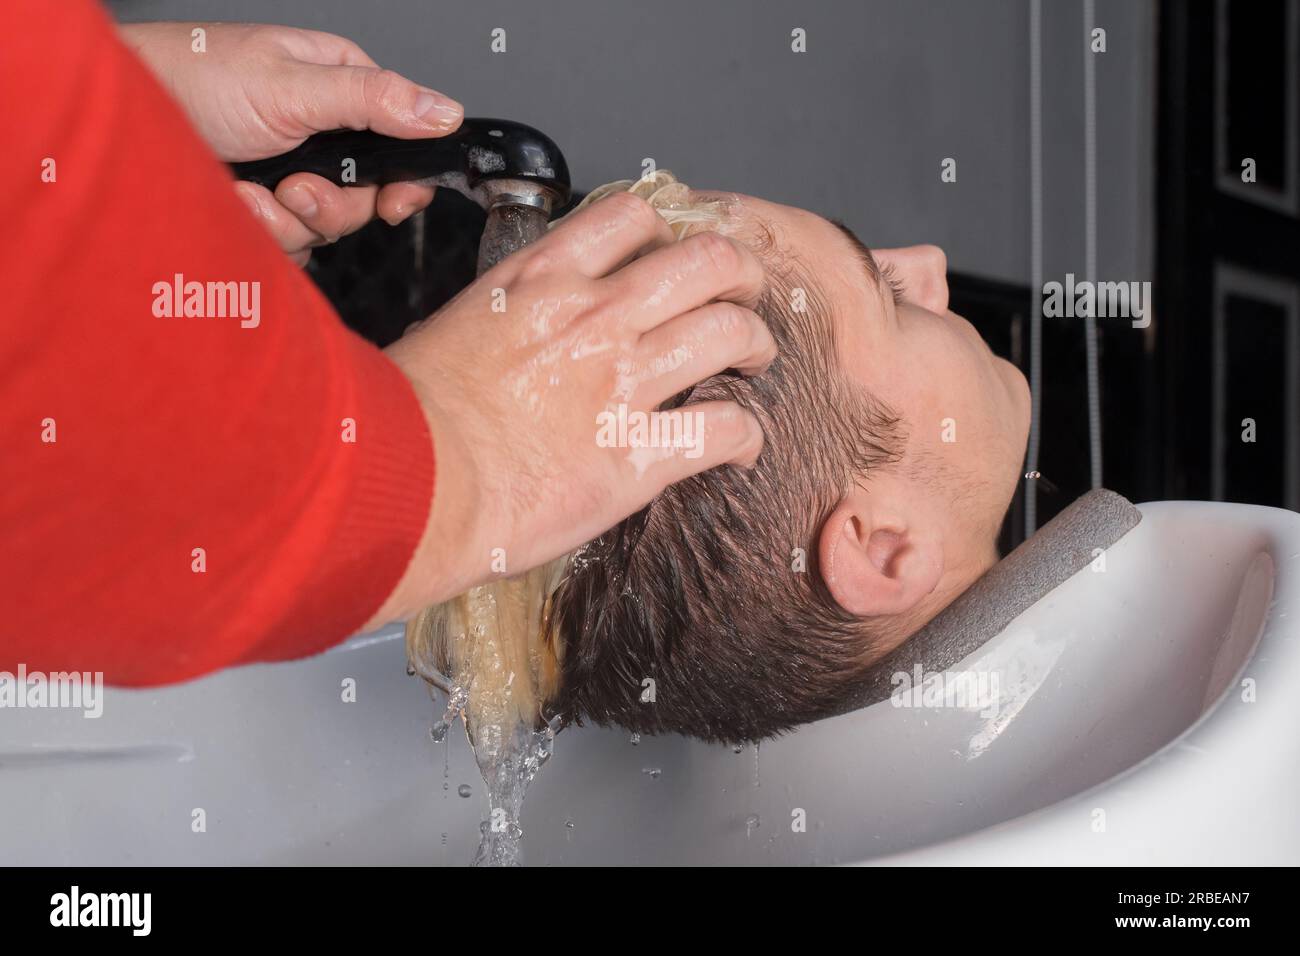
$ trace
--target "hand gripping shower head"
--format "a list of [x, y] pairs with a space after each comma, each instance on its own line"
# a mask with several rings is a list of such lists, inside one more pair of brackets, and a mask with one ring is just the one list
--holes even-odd
[[514, 121], [467, 117], [457, 131], [445, 137], [422, 139], [399, 139], [365, 131], [342, 130], [312, 135], [295, 149], [275, 157], [231, 165], [236, 177], [274, 189], [280, 181], [295, 172], [311, 172], [339, 185], [384, 185], [392, 182], [425, 180], [456, 190], [481, 205], [488, 213], [479, 247], [478, 270], [479, 275], [510, 254], [543, 234], [552, 212], [569, 201], [571, 189], [567, 163], [557, 145], [541, 131]]

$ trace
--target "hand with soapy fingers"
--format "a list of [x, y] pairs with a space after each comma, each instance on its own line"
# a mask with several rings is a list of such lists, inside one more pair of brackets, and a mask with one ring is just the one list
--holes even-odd
[[671, 483], [718, 465], [752, 466], [764, 440], [757, 419], [733, 402], [713, 400], [659, 413], [661, 403], [722, 371], [760, 374], [776, 356], [776, 345], [764, 322], [753, 310], [764, 288], [764, 271], [752, 252], [733, 240], [709, 231], [675, 242], [667, 224], [645, 200], [622, 192], [567, 217], [544, 237], [492, 268], [431, 318], [385, 350], [413, 383], [434, 438], [437, 479], [430, 521], [407, 574], [374, 622], [407, 615], [499, 574], [516, 575], [578, 547], [641, 508]]
[[[274, 156], [289, 151], [313, 133], [342, 128], [371, 129], [385, 135], [408, 138], [445, 136], [459, 128], [464, 109], [455, 101], [381, 68], [353, 42], [327, 33], [271, 25], [237, 24], [144, 23], [120, 25], [119, 34], [184, 108], [192, 124], [224, 162], [238, 162]], [[310, 173], [297, 173], [284, 179], [273, 192], [254, 183], [238, 182], [236, 190], [288, 254], [305, 265], [312, 247], [326, 244], [363, 226], [377, 215], [393, 226], [430, 204], [435, 187], [415, 182], [343, 188]]]

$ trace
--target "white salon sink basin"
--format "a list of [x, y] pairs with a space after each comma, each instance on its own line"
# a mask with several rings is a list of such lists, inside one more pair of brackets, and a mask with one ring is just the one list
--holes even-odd
[[[1300, 674], [1300, 515], [1281, 510], [1228, 504], [1167, 502], [1142, 505], [1143, 521], [1106, 552], [1104, 573], [1085, 568], [1032, 607], [957, 669], [997, 673], [1001, 696], [994, 710], [901, 708], [888, 701], [741, 752], [674, 737], [631, 740], [623, 731], [586, 728], [563, 731], [524, 804], [525, 863], [1000, 863], [1295, 864], [1300, 861], [1300, 736], [1296, 732]], [[12, 864], [468, 863], [477, 844], [483, 788], [463, 734], [454, 730], [446, 746], [428, 738], [434, 708], [418, 680], [407, 676], [400, 630], [387, 629], [305, 662], [244, 668], [179, 687], [147, 691], [109, 690], [100, 720], [58, 710], [0, 710], [0, 862]], [[342, 701], [343, 679], [356, 679], [356, 703]], [[207, 831], [194, 833], [195, 809], [202, 809]]]

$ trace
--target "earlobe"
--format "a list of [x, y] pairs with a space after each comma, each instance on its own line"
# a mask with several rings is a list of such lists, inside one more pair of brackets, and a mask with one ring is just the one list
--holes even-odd
[[896, 517], [883, 515], [873, 510], [863, 496], [854, 494], [841, 501], [823, 526], [819, 540], [820, 569], [823, 580], [836, 602], [847, 612], [864, 618], [900, 614], [913, 608], [936, 587], [943, 571], [942, 548], [938, 540]]

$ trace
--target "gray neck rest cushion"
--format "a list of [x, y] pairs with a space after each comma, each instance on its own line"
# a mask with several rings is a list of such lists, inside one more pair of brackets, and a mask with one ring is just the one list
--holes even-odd
[[896, 686], [892, 677], [899, 672], [911, 674], [919, 664], [925, 673], [944, 672], [976, 651], [1026, 609], [1095, 559], [1094, 550], [1108, 548], [1139, 523], [1142, 514], [1125, 498], [1106, 489], [1096, 489], [1080, 497], [988, 571], [921, 630], [868, 671], [859, 692], [840, 710], [843, 714], [890, 698]]

